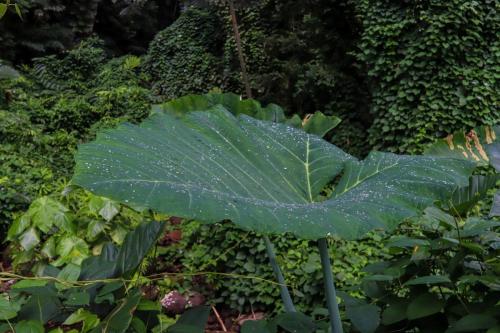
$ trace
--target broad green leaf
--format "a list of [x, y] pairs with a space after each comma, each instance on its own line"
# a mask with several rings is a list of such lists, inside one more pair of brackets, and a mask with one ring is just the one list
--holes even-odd
[[384, 309], [384, 310], [382, 314], [382, 323], [385, 325], [390, 325], [401, 321], [406, 319], [407, 318], [407, 314], [406, 313], [408, 304], [404, 301], [397, 301], [399, 302], [390, 303], [388, 307]]
[[[95, 142], [80, 146], [73, 183], [100, 195], [133, 205], [151, 208], [169, 215], [192, 218], [211, 223], [228, 219], [243, 228], [263, 233], [276, 233], [291, 232], [301, 237], [313, 239], [335, 234], [348, 239], [355, 239], [374, 229], [394, 229], [402, 220], [413, 216], [437, 200], [445, 200], [458, 185], [465, 185], [474, 166], [470, 162], [453, 159], [418, 156], [399, 156], [394, 154], [373, 152], [363, 161], [359, 162], [333, 145], [317, 137], [283, 124], [261, 121], [245, 116], [235, 117], [220, 105], [208, 112], [191, 112], [180, 118], [164, 113], [155, 114], [140, 126], [128, 124], [100, 134]], [[314, 202], [326, 184], [333, 180], [343, 169], [343, 174], [330, 199], [320, 202]]]
[[46, 240], [41, 250], [42, 253], [49, 258], [53, 258], [57, 255], [56, 250], [56, 241], [55, 237], [50, 237], [50, 238]]
[[31, 218], [32, 225], [36, 227], [45, 233], [49, 232], [53, 225], [54, 225], [63, 230], [73, 233], [74, 231], [74, 227], [72, 223], [68, 208], [50, 197], [45, 196], [35, 200], [31, 205], [27, 213]]
[[413, 285], [430, 284], [434, 284], [451, 283], [451, 281], [447, 276], [435, 275], [428, 275], [430, 276], [425, 276], [419, 277], [409, 280], [408, 281], [403, 284], [405, 285]]
[[208, 317], [210, 312], [210, 308], [206, 306], [198, 306], [188, 310], [178, 319], [176, 323], [168, 328], [166, 332], [169, 333], [205, 333], [205, 326], [208, 320]]
[[153, 106], [153, 113], [163, 112], [178, 116], [182, 116], [189, 112], [200, 111], [204, 111], [220, 104], [235, 115], [240, 115], [242, 114], [250, 116], [256, 119], [273, 121], [274, 122], [282, 122], [286, 120], [284, 112], [278, 105], [271, 104], [266, 107], [262, 107], [258, 101], [251, 99], [241, 99], [241, 97], [233, 93], [225, 93], [221, 94], [215, 93], [211, 93], [203, 95], [188, 95], [172, 100], [160, 105]]
[[489, 127], [487, 126], [483, 126], [470, 131], [471, 132], [460, 132], [448, 135], [445, 139], [440, 139], [426, 150], [425, 154], [427, 155], [452, 157], [469, 160], [474, 162], [478, 165], [484, 166], [489, 164], [489, 158], [485, 150], [485, 145], [490, 144], [500, 139], [500, 126]]
[[11, 240], [15, 238], [14, 237], [19, 235], [20, 234], [30, 226], [31, 222], [30, 218], [28, 214], [24, 214], [19, 217], [15, 219], [14, 223], [9, 227], [7, 240]]
[[333, 116], [327, 116], [320, 112], [316, 112], [313, 114], [308, 116], [303, 120], [302, 125], [305, 132], [317, 135], [320, 137], [322, 137], [335, 127], [341, 122], [340, 118]]
[[77, 281], [80, 274], [80, 266], [71, 263], [67, 265], [58, 273], [57, 279], [61, 281], [60, 283], [56, 283], [55, 285], [58, 290], [62, 290], [71, 288], [72, 287], [71, 282]]
[[155, 243], [163, 229], [164, 224], [153, 221], [151, 222], [142, 224], [127, 235], [122, 245], [119, 249], [110, 244], [104, 246], [100, 255], [88, 258], [82, 262], [81, 268], [80, 280], [84, 280], [101, 279], [127, 275], [135, 270], [139, 265], [147, 253]]
[[96, 327], [97, 327], [100, 322], [100, 320], [98, 316], [82, 308], [80, 308], [69, 316], [63, 323], [63, 325], [71, 325], [82, 322], [82, 326], [81, 331], [83, 333], [87, 332]]
[[140, 290], [131, 290], [123, 299], [117, 301], [117, 305], [111, 312], [103, 321], [100, 326], [99, 332], [106, 332], [121, 333], [126, 332], [129, 327], [131, 322], [138, 303], [139, 303], [141, 296]]
[[91, 220], [88, 225], [87, 227], [87, 231], [86, 235], [89, 240], [95, 240], [100, 234], [104, 232], [106, 227], [106, 223], [104, 221], [96, 220]]
[[56, 247], [56, 252], [60, 257], [60, 259], [52, 264], [58, 267], [64, 263], [74, 263], [79, 265], [89, 254], [88, 244], [82, 239], [78, 237], [74, 236], [64, 236], [59, 241]]
[[500, 142], [495, 142], [486, 146], [486, 150], [490, 159], [490, 164], [494, 167], [497, 172], [500, 172]]
[[444, 301], [438, 298], [435, 294], [425, 293], [416, 297], [408, 306], [407, 311], [407, 315], [408, 319], [412, 320], [424, 317], [429, 316], [436, 313], [441, 311], [444, 305]]
[[373, 304], [363, 304], [355, 306], [346, 306], [346, 316], [358, 330], [362, 333], [370, 333], [375, 332], [380, 323], [380, 308]]
[[416, 246], [429, 246], [430, 242], [427, 240], [423, 239], [411, 238], [404, 236], [395, 236], [390, 239], [387, 244], [387, 247], [396, 247], [405, 248], [407, 247], [412, 248]]
[[0, 320], [3, 321], [11, 319], [17, 316], [17, 313], [20, 309], [18, 305], [8, 300], [3, 296], [0, 296]]
[[147, 328], [143, 321], [137, 317], [133, 317], [130, 325], [136, 333], [147, 333]]
[[164, 112], [179, 116], [188, 112], [199, 111], [204, 111], [212, 108], [217, 105], [221, 105], [234, 115], [246, 115], [256, 119], [277, 122], [282, 122], [294, 127], [301, 128], [308, 133], [317, 135], [322, 137], [341, 122], [340, 118], [333, 116], [327, 116], [320, 112], [308, 115], [303, 120], [296, 115], [289, 119], [286, 118], [283, 110], [278, 106], [274, 104], [270, 104], [263, 108], [260, 103], [252, 99], [248, 99], [242, 100], [240, 96], [232, 93], [225, 93], [221, 94], [213, 93], [203, 95], [188, 95], [153, 107], [153, 113]]
[[24, 250], [28, 251], [32, 249], [41, 242], [37, 231], [33, 228], [30, 228], [22, 234], [19, 238], [20, 245], [24, 248]]
[[12, 285], [11, 289], [22, 289], [36, 287], [41, 287], [47, 285], [48, 281], [49, 280], [37, 279], [24, 279], [26, 280], [21, 280]]
[[105, 200], [105, 202], [103, 206], [99, 211], [99, 213], [105, 220], [109, 222], [110, 221], [119, 213], [119, 206], [117, 203], [110, 200]]
[[16, 4], [14, 4], [14, 6], [16, 13], [21, 20], [23, 20], [23, 17], [19, 6], [16, 2]]
[[32, 320], [24, 320], [17, 323], [14, 327], [14, 329], [16, 333], [44, 333], [45, 331], [43, 326], [41, 322], [40, 321]]
[[288, 332], [299, 333], [312, 333], [316, 331], [316, 326], [313, 320], [309, 317], [299, 312], [290, 312], [288, 313], [283, 313], [278, 315], [273, 321], [274, 323]]
[[62, 312], [62, 307], [61, 303], [57, 296], [56, 292], [47, 286], [43, 287], [29, 289], [29, 292], [32, 294], [28, 301], [21, 308], [18, 314], [18, 318], [23, 319], [35, 319], [45, 324], [47, 322]]
[[444, 208], [452, 214], [457, 215], [464, 215], [482, 199], [487, 195], [488, 190], [493, 189], [500, 178], [500, 175], [489, 175], [485, 176], [477, 175], [470, 177], [468, 186], [461, 187], [454, 191], [449, 203], [445, 203]]
[[90, 296], [88, 292], [84, 291], [77, 291], [70, 293], [67, 298], [64, 302], [65, 305], [72, 306], [82, 306], [89, 305], [90, 300]]
[[241, 328], [241, 333], [275, 333], [276, 331], [277, 330], [273, 330], [268, 326], [266, 321], [262, 320], [248, 320], [243, 323], [243, 324]]
[[484, 314], [470, 314], [463, 317], [451, 325], [451, 327], [445, 332], [447, 333], [470, 332], [479, 332], [493, 327], [498, 323], [494, 317]]
[[5, 4], [1, 3], [0, 6], [0, 19], [4, 16], [7, 10], [8, 6]]

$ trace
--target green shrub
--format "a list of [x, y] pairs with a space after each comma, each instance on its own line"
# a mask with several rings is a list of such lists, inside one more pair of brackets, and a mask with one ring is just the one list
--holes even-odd
[[145, 70], [151, 77], [154, 84], [153, 88], [154, 92], [168, 99], [179, 97], [186, 94], [207, 92], [214, 88], [222, 86], [222, 72], [221, 61], [218, 56], [223, 36], [220, 23], [217, 14], [209, 10], [191, 8], [186, 11], [170, 26], [158, 33], [150, 45], [146, 59]]
[[490, 0], [472, 1], [457, 0], [449, 1], [395, 1], [362, 0], [358, 4], [364, 28], [357, 54], [358, 59], [365, 64], [369, 75], [372, 95], [371, 111], [374, 117], [374, 123], [370, 130], [370, 142], [380, 148], [394, 151], [419, 152], [435, 138], [461, 129], [470, 128], [483, 124], [492, 125], [500, 120], [498, 109], [499, 40], [496, 34], [500, 27], [495, 2]]
[[15, 267], [19, 270], [22, 265], [34, 270], [42, 271], [47, 264], [57, 267], [72, 263], [78, 265], [88, 256], [100, 254], [104, 242], [112, 241], [117, 244], [121, 244], [127, 232], [135, 228], [143, 219], [141, 214], [108, 199], [95, 196], [82, 190], [70, 191], [59, 186], [50, 196], [42, 196], [33, 201], [27, 211], [17, 217], [8, 230], [9, 251]]
[[[253, 233], [241, 231], [229, 223], [218, 224], [209, 226], [192, 221], [181, 224], [182, 240], [165, 249], [164, 261], [168, 263], [167, 268], [179, 264], [188, 277], [179, 279], [174, 279], [166, 286], [170, 288], [181, 287], [188, 290], [197, 290], [215, 302], [239, 311], [262, 310], [279, 312], [282, 308], [281, 302], [275, 302], [279, 297], [279, 287], [271, 282], [275, 280], [265, 248], [264, 240]], [[272, 237], [280, 264], [295, 301], [301, 311], [311, 313], [314, 309], [325, 307], [321, 267], [317, 250], [312, 242], [291, 237]], [[358, 284], [364, 275], [361, 269], [367, 264], [387, 258], [388, 254], [381, 245], [380, 236], [373, 234], [361, 241], [344, 241], [336, 239], [330, 251], [335, 263], [334, 268], [336, 283], [339, 289], [348, 289]], [[224, 276], [215, 274], [192, 278], [188, 274], [204, 271], [228, 274]], [[179, 227], [172, 226], [171, 231]]]

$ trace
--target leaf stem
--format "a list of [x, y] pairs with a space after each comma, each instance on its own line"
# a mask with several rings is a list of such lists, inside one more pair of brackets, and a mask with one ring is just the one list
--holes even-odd
[[286, 312], [296, 312], [296, 311], [284, 278], [280, 268], [277, 262], [273, 244], [271, 242], [267, 236], [264, 236], [265, 244], [266, 244], [266, 248], [270, 263], [273, 269], [276, 278], [280, 286], [280, 292], [281, 296]]
[[318, 240], [318, 246], [320, 254], [322, 268], [324, 277], [325, 289], [329, 314], [332, 333], [343, 333], [342, 322], [341, 322], [339, 309], [337, 301], [333, 275], [332, 270], [331, 262], [328, 251], [328, 246], [326, 238], [322, 238]]

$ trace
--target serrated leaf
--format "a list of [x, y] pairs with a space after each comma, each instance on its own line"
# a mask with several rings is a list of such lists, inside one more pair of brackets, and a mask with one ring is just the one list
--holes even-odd
[[[125, 124], [114, 130], [100, 134], [95, 142], [80, 146], [73, 183], [87, 188], [93, 192], [129, 204], [151, 208], [166, 214], [212, 222], [230, 219], [240, 227], [263, 233], [276, 233], [291, 232], [301, 237], [313, 239], [335, 234], [348, 239], [355, 239], [376, 228], [393, 229], [404, 219], [413, 216], [437, 200], [445, 200], [457, 185], [465, 185], [474, 165], [465, 161], [419, 156], [398, 156], [393, 154], [373, 152], [365, 161], [359, 162], [336, 147], [318, 137], [282, 124], [260, 121], [244, 116], [235, 117], [220, 105], [209, 112], [191, 112], [180, 118], [164, 113], [155, 114], [140, 126]], [[329, 200], [313, 202], [324, 186], [343, 170], [343, 175]]]

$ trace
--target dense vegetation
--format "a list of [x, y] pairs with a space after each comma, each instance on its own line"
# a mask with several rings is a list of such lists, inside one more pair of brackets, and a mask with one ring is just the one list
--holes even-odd
[[[235, 35], [227, 1], [20, 1], [0, 1], [0, 218], [0, 231], [5, 240], [1, 274], [0, 327], [1, 332], [202, 332], [206, 329], [251, 332], [327, 332], [336, 315], [328, 285], [323, 289], [325, 262], [333, 257], [333, 272], [345, 332], [496, 332], [500, 330], [499, 285], [500, 268], [499, 237], [500, 193], [494, 194], [499, 178], [500, 113], [498, 109], [499, 27], [498, 3], [491, 1], [434, 1], [316, 0], [307, 2], [263, 0], [234, 2], [240, 36]], [[123, 178], [144, 179], [148, 181], [111, 185]], [[276, 269], [284, 275], [287, 287], [275, 282]], [[425, 155], [399, 156], [370, 150]], [[245, 64], [238, 58], [238, 36]], [[247, 82], [240, 71], [243, 65], [248, 73]], [[220, 142], [214, 132], [229, 137]]]

